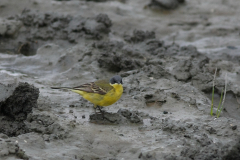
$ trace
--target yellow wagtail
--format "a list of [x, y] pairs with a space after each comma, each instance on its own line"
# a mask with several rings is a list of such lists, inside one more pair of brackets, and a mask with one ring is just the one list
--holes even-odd
[[100, 80], [93, 82], [87, 83], [73, 88], [67, 87], [50, 87], [53, 89], [67, 89], [79, 94], [85, 99], [89, 101], [94, 104], [94, 109], [98, 108], [102, 114], [104, 114], [103, 113], [100, 107], [108, 106], [113, 104], [114, 103], [119, 100], [123, 92], [122, 81], [122, 80], [121, 76], [117, 75], [115, 76], [113, 76], [110, 80]]

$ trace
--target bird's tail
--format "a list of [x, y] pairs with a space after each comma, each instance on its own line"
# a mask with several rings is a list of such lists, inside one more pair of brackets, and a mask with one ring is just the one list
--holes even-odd
[[71, 90], [73, 88], [69, 87], [51, 87], [51, 89], [66, 89]]

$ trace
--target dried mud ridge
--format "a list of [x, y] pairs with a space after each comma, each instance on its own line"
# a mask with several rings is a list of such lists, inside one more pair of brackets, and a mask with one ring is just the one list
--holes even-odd
[[[11, 24], [13, 30], [9, 29], [4, 32], [2, 49], [9, 44], [19, 48], [13, 48], [14, 53], [29, 55], [31, 50], [35, 50], [47, 40], [51, 42], [61, 39], [70, 43], [77, 43], [81, 38], [93, 40], [87, 51], [76, 54], [79, 50], [61, 56], [57, 55], [44, 55], [44, 49], [54, 49], [55, 45], [46, 45], [40, 48], [36, 55], [26, 59], [32, 62], [39, 62], [33, 65], [44, 66], [48, 63], [48, 70], [52, 70], [64, 64], [70, 64], [58, 69], [65, 74], [72, 74], [78, 72], [82, 68], [87, 70], [89, 64], [96, 62], [98, 66], [99, 72], [119, 73], [124, 79], [124, 93], [128, 102], [138, 102], [137, 109], [144, 109], [144, 104], [148, 107], [155, 105], [160, 108], [163, 104], [171, 102], [188, 104], [189, 110], [195, 108], [209, 114], [210, 101], [204, 94], [211, 94], [213, 75], [216, 67], [219, 68], [216, 81], [216, 94], [220, 92], [224, 86], [224, 73], [240, 73], [238, 60], [231, 62], [233, 56], [226, 56], [224, 60], [211, 58], [197, 51], [195, 46], [180, 46], [174, 43], [169, 44], [156, 38], [155, 32], [136, 30], [130, 35], [122, 35], [123, 41], [106, 41], [100, 40], [109, 33], [112, 24], [107, 15], [103, 14], [89, 18], [58, 15], [54, 13], [39, 13], [25, 9], [21, 15], [9, 17], [7, 23]], [[119, 127], [131, 124], [138, 127], [139, 132], [149, 132], [155, 135], [154, 139], [157, 144], [165, 142], [172, 145], [173, 138], [181, 147], [175, 146], [174, 149], [179, 148], [180, 154], [162, 154], [152, 151], [140, 152], [138, 158], [144, 160], [155, 160], [160, 156], [167, 160], [204, 159], [239, 159], [239, 127], [239, 110], [229, 105], [224, 112], [225, 116], [215, 120], [211, 117], [178, 121], [171, 117], [166, 118], [160, 111], [157, 116], [150, 116], [144, 112], [121, 109], [117, 113], [105, 112], [104, 117], [100, 114], [91, 114], [89, 120], [94, 123], [119, 125]], [[0, 153], [2, 157], [13, 154], [22, 159], [28, 159], [28, 155], [16, 143], [15, 136], [34, 136], [29, 132], [39, 133], [46, 142], [55, 142], [59, 140], [66, 140], [78, 123], [74, 120], [64, 128], [57, 117], [45, 112], [47, 107], [41, 106], [42, 111], [36, 103], [40, 92], [37, 88], [27, 83], [20, 83], [15, 85], [0, 85], [0, 116], [1, 120], [0, 125], [0, 141], [2, 149]], [[227, 90], [229, 98], [240, 96], [240, 89], [233, 82], [228, 83]], [[45, 56], [55, 56], [54, 65], [46, 60], [36, 59]], [[7, 66], [17, 67], [22, 63], [14, 63]], [[25, 30], [18, 31], [18, 25], [23, 25]], [[89, 105], [82, 100], [81, 107]], [[144, 124], [144, 119], [150, 120], [149, 124]], [[87, 155], [87, 159], [97, 157]], [[70, 58], [72, 63], [68, 63]], [[96, 72], [96, 77], [100, 76]], [[223, 138], [226, 142], [221, 142]]]

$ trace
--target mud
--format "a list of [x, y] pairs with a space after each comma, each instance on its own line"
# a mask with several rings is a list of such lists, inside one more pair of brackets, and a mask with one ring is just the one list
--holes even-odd
[[142, 118], [140, 117], [138, 112], [136, 111], [131, 112], [131, 111], [125, 109], [121, 109], [116, 113], [110, 113], [106, 112], [100, 113], [96, 113], [89, 116], [89, 118], [90, 122], [104, 124], [126, 124], [133, 123], [142, 124], [143, 122]]
[[[86, 17], [67, 15], [63, 15], [55, 13], [42, 13], [38, 11], [28, 9], [24, 9], [20, 15], [14, 16], [10, 16], [1, 22], [2, 28], [0, 31], [0, 35], [4, 36], [4, 41], [1, 42], [0, 50], [17, 54], [22, 54], [27, 56], [36, 54], [36, 51], [38, 48], [46, 43], [45, 40], [49, 42], [58, 40], [62, 45], [67, 46], [71, 45], [68, 43], [75, 43], [80, 42], [80, 38], [93, 39], [102, 39], [104, 35], [108, 34], [111, 31], [110, 28], [112, 26], [112, 22], [106, 14], [100, 14], [94, 17]], [[10, 37], [15, 37], [13, 41]], [[62, 43], [59, 41], [65, 41]], [[21, 30], [18, 29], [21, 28]]]
[[148, 7], [160, 9], [172, 10], [177, 8], [180, 5], [186, 1], [184, 0], [172, 0], [166, 1], [168, 0], [151, 0], [151, 1], [148, 5]]
[[23, 159], [28, 159], [28, 156], [26, 156], [24, 151], [20, 149], [18, 143], [12, 139], [11, 139], [7, 136], [3, 134], [1, 134], [0, 137], [0, 143], [1, 149], [0, 156], [3, 157], [9, 156], [18, 158]]
[[[28, 113], [32, 112], [32, 108], [35, 107], [37, 107], [37, 101], [39, 94], [39, 90], [33, 86], [31, 86], [27, 83], [19, 83], [16, 87], [12, 93], [13, 94], [0, 103], [1, 113], [2, 111], [3, 115], [7, 116], [15, 120], [21, 120], [19, 121], [25, 120], [28, 114]], [[11, 86], [10, 89], [12, 88]]]
[[[0, 115], [1, 121], [0, 126], [1, 124], [1, 133], [7, 134], [9, 136], [17, 136], [17, 135], [29, 132], [28, 128], [26, 126], [23, 121], [26, 119], [28, 114], [32, 112], [32, 108], [37, 106], [37, 101], [39, 94], [39, 90], [33, 86], [32, 86], [27, 83], [20, 83], [18, 84], [11, 84], [8, 86], [1, 84], [1, 93], [2, 93], [1, 97], [2, 101], [0, 103], [0, 109], [1, 113]], [[4, 96], [3, 93], [7, 93]]]
[[[62, 159], [66, 160], [75, 159], [86, 160], [90, 159], [117, 160], [129, 159], [156, 160], [160, 159], [173, 160], [220, 160], [239, 159], [240, 116], [239, 49], [239, 11], [240, 3], [236, 1], [221, 1], [212, 0], [205, 2], [199, 0], [187, 1], [174, 0], [168, 1], [161, 0], [143, 1], [56, 1], [39, 0], [35, 1], [23, 0], [19, 2], [3, 0], [0, 4], [0, 92], [0, 159], [6, 160], [11, 159]], [[120, 100], [113, 105], [103, 108], [104, 114], [94, 112], [93, 105], [76, 94], [62, 90], [50, 90], [54, 86], [67, 86], [72, 87], [100, 79], [112, 77], [114, 75], [122, 75], [124, 92]], [[215, 115], [219, 101], [221, 92], [224, 87], [227, 78], [227, 93], [223, 111], [218, 119]], [[214, 71], [218, 68], [215, 84], [214, 107], [214, 115], [210, 117], [211, 96]]]

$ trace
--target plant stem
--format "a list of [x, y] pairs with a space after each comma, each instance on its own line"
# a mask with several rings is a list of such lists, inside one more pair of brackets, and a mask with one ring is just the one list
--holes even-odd
[[225, 87], [223, 99], [220, 111], [217, 116], [217, 119], [220, 115], [222, 110], [223, 110], [223, 106], [225, 101], [226, 94], [227, 82], [227, 74], [226, 72], [225, 79]]
[[217, 116], [218, 114], [219, 110], [220, 112], [221, 101], [222, 103], [223, 93], [224, 93], [223, 90], [222, 88], [221, 95], [218, 107], [216, 114]]
[[212, 117], [213, 113], [213, 107], [214, 93], [215, 81], [216, 77], [217, 69], [216, 67], [213, 81], [212, 95], [211, 109], [210, 114]]

